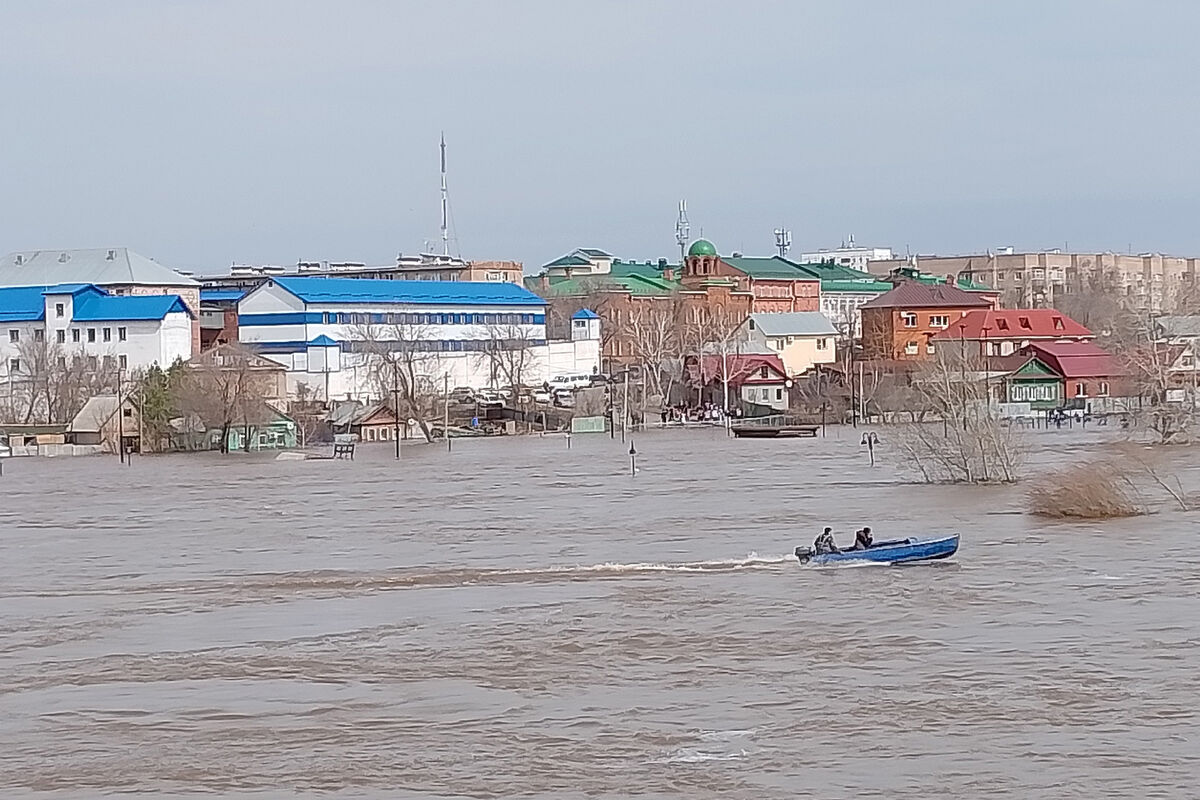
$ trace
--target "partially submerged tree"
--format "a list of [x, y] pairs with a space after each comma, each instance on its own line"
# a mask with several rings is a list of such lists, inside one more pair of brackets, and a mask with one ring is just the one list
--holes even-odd
[[940, 419], [941, 423], [912, 423], [901, 426], [888, 436], [905, 459], [905, 465], [920, 474], [924, 482], [1012, 483], [1018, 481], [1027, 453], [1027, 443], [1023, 434], [1000, 419], [987, 399], [983, 381], [978, 378], [982, 368], [967, 356], [966, 360], [940, 357], [925, 365], [912, 379], [913, 404], [923, 412]]
[[111, 356], [101, 357], [80, 352], [70, 353], [59, 344], [28, 336], [18, 345], [16, 360], [18, 368], [13, 371], [11, 363], [0, 364], [0, 368], [9, 370], [4, 379], [5, 416], [12, 421], [28, 424], [60, 424], [70, 422], [87, 401], [93, 395], [116, 392], [119, 362]]
[[219, 450], [223, 453], [229, 452], [229, 433], [236, 426], [243, 427], [245, 447], [250, 447], [250, 429], [268, 422], [272, 412], [265, 402], [271, 390], [259, 363], [260, 359], [249, 347], [238, 343], [231, 343], [208, 350], [188, 363], [187, 369], [180, 382], [179, 393], [179, 409], [185, 416], [201, 420], [205, 430], [219, 429], [220, 433]]
[[367, 372], [368, 380], [376, 396], [387, 399], [391, 408], [404, 419], [414, 419], [426, 440], [432, 442], [434, 438], [429, 421], [438, 417], [438, 380], [444, 374], [441, 351], [433, 349], [441, 344], [424, 325], [396, 322], [384, 324], [361, 324], [349, 329], [352, 357], [360, 358]]

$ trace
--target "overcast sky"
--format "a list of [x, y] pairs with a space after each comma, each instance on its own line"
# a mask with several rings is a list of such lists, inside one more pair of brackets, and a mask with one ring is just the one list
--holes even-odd
[[1031, 0], [1027, 2], [772, 2], [507, 0], [486, 2], [171, 0], [68, 2], [0, 3], [0, 250], [125, 245], [175, 267], [218, 273], [232, 263], [293, 263], [298, 259], [341, 259], [383, 263], [439, 238], [438, 136], [447, 135], [455, 249], [465, 257], [522, 259], [528, 271], [575, 246], [600, 246], [628, 259], [673, 255], [676, 202], [686, 197], [692, 224], [724, 252], [771, 253], [776, 226], [791, 228], [796, 250], [836, 246], [851, 232], [859, 243], [950, 254], [999, 247], [1155, 251], [1200, 256], [1197, 198], [1200, 3]]

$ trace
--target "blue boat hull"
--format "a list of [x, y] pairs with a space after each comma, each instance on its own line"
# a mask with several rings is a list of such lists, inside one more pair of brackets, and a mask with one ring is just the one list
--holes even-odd
[[848, 550], [836, 553], [815, 554], [809, 547], [797, 547], [795, 553], [800, 562], [822, 565], [856, 562], [868, 562], [894, 564], [936, 560], [948, 558], [958, 550], [959, 536], [955, 535], [925, 540], [913, 538], [878, 543], [867, 550]]

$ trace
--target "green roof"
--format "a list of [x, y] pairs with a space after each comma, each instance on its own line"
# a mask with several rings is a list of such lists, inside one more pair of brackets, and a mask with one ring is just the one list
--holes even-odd
[[688, 250], [688, 256], [717, 256], [717, 251], [714, 245], [708, 240], [701, 238], [693, 242]]
[[636, 296], [653, 296], [670, 294], [678, 289], [678, 283], [643, 274], [616, 275], [606, 274], [599, 274], [557, 279], [550, 278], [548, 289], [542, 288], [538, 278], [526, 279], [526, 287], [544, 297], [558, 297], [581, 296], [600, 291], [628, 292]]
[[575, 266], [589, 266], [590, 262], [585, 259], [575, 255], [569, 254], [561, 257], [543, 266], [545, 268]]
[[798, 268], [823, 280], [876, 280], [876, 277], [869, 273], [827, 261], [807, 262], [801, 263], [793, 262]]
[[856, 292], [881, 294], [895, 288], [889, 283], [873, 280], [821, 280], [821, 291], [825, 293], [852, 293]]
[[776, 256], [770, 257], [721, 257], [722, 261], [740, 271], [753, 278], [762, 279], [779, 279], [808, 280], [815, 279], [817, 276], [786, 259]]

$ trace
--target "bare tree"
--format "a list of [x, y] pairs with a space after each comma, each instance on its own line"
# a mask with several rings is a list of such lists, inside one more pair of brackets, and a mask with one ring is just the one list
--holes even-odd
[[92, 395], [116, 391], [118, 361], [110, 356], [100, 357], [79, 352], [69, 353], [60, 345], [31, 337], [18, 344], [16, 362], [19, 366], [14, 371], [11, 364], [0, 365], [9, 371], [4, 377], [6, 406], [5, 417], [28, 424], [59, 424], [69, 422]]
[[630, 292], [617, 284], [598, 278], [580, 278], [577, 284], [577, 290], [568, 295], [556, 295], [551, 292], [548, 298], [547, 321], [546, 327], [549, 339], [570, 339], [573, 314], [583, 309], [592, 310], [602, 319], [600, 349], [602, 354], [608, 354], [619, 327], [618, 322], [621, 311], [631, 306]]
[[424, 325], [395, 322], [384, 324], [361, 324], [348, 329], [351, 351], [364, 359], [370, 383], [378, 397], [390, 399], [390, 406], [404, 419], [415, 419], [426, 441], [432, 442], [434, 438], [429, 421], [438, 417], [438, 387], [436, 381], [443, 375], [441, 350], [433, 349], [441, 344]]
[[207, 430], [220, 429], [219, 449], [223, 454], [229, 452], [229, 435], [236, 425], [243, 428], [245, 448], [249, 449], [251, 429], [268, 421], [271, 413], [265, 401], [270, 391], [266, 378], [258, 364], [259, 357], [247, 346], [237, 343], [230, 343], [209, 350], [189, 362], [187, 370], [180, 380], [179, 401], [180, 411], [201, 421]]
[[677, 372], [673, 367], [682, 357], [683, 336], [680, 328], [681, 316], [680, 300], [676, 297], [664, 297], [640, 300], [631, 306], [620, 326], [618, 334], [629, 347], [629, 354], [641, 365], [646, 394], [664, 397], [669, 393]]
[[509, 388], [512, 393], [513, 404], [522, 403], [525, 396], [522, 390], [527, 384], [537, 367], [537, 354], [535, 349], [536, 335], [533, 329], [528, 326], [517, 324], [492, 324], [485, 326], [487, 337], [483, 344], [484, 348], [477, 356], [482, 366], [488, 370], [490, 385]]
[[931, 361], [912, 377], [912, 402], [923, 411], [940, 419], [942, 424], [912, 423], [898, 427], [889, 437], [906, 458], [907, 466], [917, 471], [925, 482], [1012, 483], [1018, 480], [1028, 452], [1023, 433], [1004, 423], [993, 411], [978, 376], [982, 367], [969, 356], [965, 359], [943, 356]]

